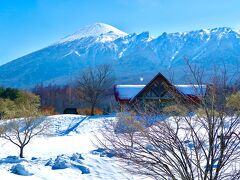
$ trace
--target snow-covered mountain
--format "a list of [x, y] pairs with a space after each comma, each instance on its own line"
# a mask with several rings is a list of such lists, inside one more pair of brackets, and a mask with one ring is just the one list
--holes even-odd
[[[112, 26], [101, 23], [97, 23], [92, 25], [84, 27], [75, 33], [47, 47], [12, 61], [0, 67], [0, 85], [14, 87], [25, 88], [29, 88], [41, 83], [45, 84], [50, 83], [62, 84], [75, 79], [81, 70], [89, 66], [94, 66], [98, 64], [109, 64], [113, 65], [117, 81], [123, 83], [128, 83], [141, 84], [146, 82], [159, 71], [168, 76], [169, 72], [174, 73], [176, 81], [180, 83], [187, 79], [188, 73], [187, 74], [186, 57], [193, 64], [204, 68], [205, 72], [210, 73], [224, 64], [227, 69], [232, 72], [236, 70], [240, 61], [240, 32], [226, 27], [177, 33], [164, 33], [158, 37], [154, 38], [150, 36], [148, 32], [128, 34], [119, 30]], [[143, 76], [143, 82], [139, 80]]]
[[106, 24], [100, 23], [95, 23], [97, 24], [90, 25], [82, 28], [73, 34], [64, 38], [58, 42], [59, 44], [67, 42], [70, 42], [81, 39], [81, 38], [92, 37], [90, 36], [95, 37], [99, 36], [98, 41], [103, 42], [112, 41], [116, 39], [121, 36], [125, 36], [128, 34], [112, 26]]

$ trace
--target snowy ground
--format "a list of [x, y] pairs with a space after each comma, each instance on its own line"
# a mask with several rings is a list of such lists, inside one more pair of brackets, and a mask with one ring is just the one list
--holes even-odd
[[[19, 164], [24, 165], [25, 169], [34, 175], [28, 176], [22, 176], [14, 174], [10, 172], [11, 167], [18, 164], [16, 159], [15, 163], [9, 163], [9, 158], [6, 159], [7, 156], [18, 156], [18, 148], [14, 145], [1, 139], [0, 142], [0, 180], [13, 180], [17, 179], [31, 180], [38, 179], [53, 180], [90, 179], [116, 180], [121, 179], [121, 180], [128, 179], [142, 179], [140, 178], [129, 174], [120, 168], [114, 158], [102, 157], [90, 153], [90, 151], [95, 150], [94, 141], [94, 132], [101, 127], [103, 119], [114, 120], [116, 117], [106, 117], [102, 116], [96, 117], [88, 117], [77, 115], [57, 115], [47, 117], [45, 121], [51, 121], [53, 124], [51, 131], [54, 135], [50, 137], [37, 137], [28, 145], [25, 148], [24, 154], [26, 158]], [[84, 160], [79, 160], [81, 165], [88, 168], [90, 172], [89, 174], [82, 174], [82, 171], [74, 166], [64, 169], [52, 170], [52, 166], [45, 166], [51, 157], [54, 161], [59, 155], [63, 154], [70, 158], [75, 153], [79, 153], [83, 156]], [[70, 162], [77, 164], [75, 160]], [[32, 157], [37, 158], [32, 160]]]

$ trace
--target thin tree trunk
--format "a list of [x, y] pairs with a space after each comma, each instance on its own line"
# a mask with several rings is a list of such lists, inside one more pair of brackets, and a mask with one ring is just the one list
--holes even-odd
[[23, 148], [25, 147], [20, 147], [20, 158], [24, 158], [23, 153]]
[[93, 116], [94, 115], [95, 105], [96, 104], [92, 104], [91, 109], [91, 116]]

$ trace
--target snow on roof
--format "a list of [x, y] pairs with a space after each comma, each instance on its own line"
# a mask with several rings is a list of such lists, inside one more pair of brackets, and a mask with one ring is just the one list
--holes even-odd
[[[136, 96], [146, 85], [115, 85], [115, 94], [116, 98], [120, 99], [121, 100], [130, 100]], [[180, 92], [186, 95], [200, 96], [204, 96], [206, 93], [207, 86], [205, 85], [174, 85], [177, 89]]]
[[145, 86], [146, 85], [115, 85], [115, 94], [117, 97], [118, 98], [122, 100], [129, 100], [137, 95]]
[[177, 90], [186, 95], [202, 96], [204, 96], [206, 94], [207, 86], [205, 85], [174, 85], [177, 89]]

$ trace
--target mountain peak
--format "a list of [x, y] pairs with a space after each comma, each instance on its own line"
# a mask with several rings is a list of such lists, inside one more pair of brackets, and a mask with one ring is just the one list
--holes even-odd
[[83, 37], [98, 36], [109, 33], [113, 34], [117, 37], [119, 37], [127, 35], [128, 34], [110, 25], [102, 23], [93, 23], [95, 24], [88, 25], [84, 27], [79, 29], [78, 31], [71, 35], [64, 38], [57, 43], [62, 43], [72, 41], [83, 38]]

